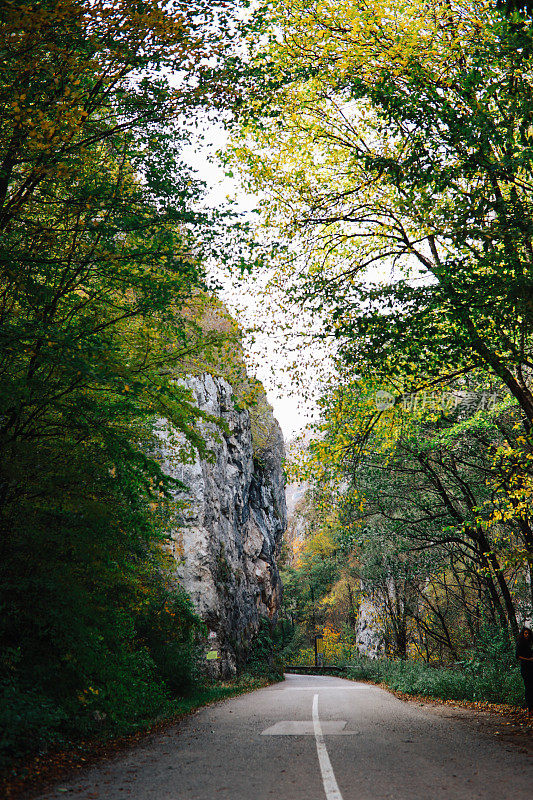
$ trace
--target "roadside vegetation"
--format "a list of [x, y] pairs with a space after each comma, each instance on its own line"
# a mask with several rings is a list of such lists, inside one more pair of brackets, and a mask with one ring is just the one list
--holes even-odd
[[333, 631], [346, 651], [363, 651], [379, 660], [355, 664], [351, 670], [409, 691], [521, 703], [520, 679], [512, 647], [521, 624], [532, 617], [533, 567], [532, 309], [533, 263], [532, 33], [529, 5], [478, 0], [401, 2], [308, 2], [276, 0], [256, 15], [249, 33], [251, 63], [228, 158], [262, 200], [256, 237], [281, 243], [271, 256], [272, 277], [263, 300], [284, 309], [283, 326], [329, 355], [328, 377], [320, 379], [320, 418], [294, 457], [292, 477], [307, 489], [287, 538], [283, 632], [290, 659], [311, 659], [314, 633]]
[[213, 296], [205, 267], [210, 258], [227, 264], [243, 255], [238, 245], [232, 248], [233, 224], [202, 205], [203, 187], [181, 158], [197, 120], [231, 89], [220, 76], [228, 40], [229, 13], [224, 2], [81, 2], [77, 0], [40, 0], [34, 3], [2, 2], [0, 18], [0, 454], [0, 771], [29, 756], [88, 740], [124, 735], [180, 710], [241, 689], [211, 685], [205, 676], [205, 629], [183, 591], [177, 586], [164, 547], [185, 488], [165, 475], [151, 454], [153, 419], [167, 417], [177, 433], [176, 449], [181, 459], [209, 455], [199, 427], [209, 416], [198, 411], [188, 390], [174, 379], [186, 372], [239, 370], [244, 395], [257, 389], [244, 381], [242, 363], [227, 355], [239, 350], [237, 330]]
[[366, 680], [383, 685], [394, 691], [410, 695], [441, 699], [447, 701], [487, 702], [493, 704], [522, 707], [524, 692], [522, 678], [509, 657], [503, 663], [495, 664], [490, 662], [490, 654], [483, 654], [483, 659], [468, 661], [453, 668], [432, 667], [422, 662], [385, 660], [385, 659], [361, 660], [348, 668], [347, 677], [356, 680]]
[[58, 740], [54, 745], [44, 746], [24, 752], [24, 758], [12, 761], [10, 768], [0, 772], [0, 788], [6, 798], [25, 797], [73, 774], [76, 769], [86, 767], [92, 762], [119, 752], [124, 748], [130, 747], [147, 733], [161, 730], [201, 707], [267, 686], [276, 680], [272, 677], [244, 674], [231, 680], [212, 682], [203, 681], [184, 696], [176, 698], [157, 714], [133, 725], [121, 733], [115, 729], [100, 730], [99, 735], [86, 738], [76, 737], [67, 741]]
[[[369, 657], [362, 654], [356, 642], [356, 636], [345, 629], [343, 634], [327, 625], [321, 630], [323, 651], [322, 658], [323, 665], [342, 667], [342, 676], [350, 679], [368, 681], [385, 686], [392, 690], [405, 694], [455, 701], [483, 702], [522, 707], [524, 693], [522, 679], [516, 664], [513, 640], [500, 627], [489, 625], [482, 629], [472, 647], [462, 653], [462, 660], [446, 664], [414, 658], [399, 658], [387, 657], [382, 653]], [[284, 663], [289, 666], [313, 666], [315, 662], [314, 646], [305, 646], [306, 635], [301, 624], [299, 642], [293, 639], [284, 652]]]

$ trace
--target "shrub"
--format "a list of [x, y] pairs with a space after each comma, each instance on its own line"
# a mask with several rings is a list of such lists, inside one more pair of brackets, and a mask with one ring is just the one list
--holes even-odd
[[467, 669], [461, 663], [453, 668], [433, 667], [425, 663], [402, 660], [380, 659], [373, 660], [362, 659], [348, 666], [348, 677], [357, 680], [367, 680], [384, 684], [393, 690], [415, 695], [440, 698], [446, 700], [486, 701], [521, 706], [523, 698], [523, 688], [521, 676], [516, 666], [502, 668], [500, 663], [479, 662], [475, 669], [472, 661]]
[[269, 619], [261, 618], [259, 628], [257, 633], [248, 652], [244, 667], [244, 671], [251, 676], [260, 677], [267, 677], [273, 680], [283, 680], [283, 661], [276, 644]]

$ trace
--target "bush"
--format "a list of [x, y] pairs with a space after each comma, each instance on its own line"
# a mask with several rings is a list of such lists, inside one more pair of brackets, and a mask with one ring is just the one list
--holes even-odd
[[64, 709], [47, 697], [34, 690], [24, 690], [14, 685], [4, 684], [0, 690], [0, 729], [2, 733], [0, 739], [0, 770], [4, 770], [15, 759], [30, 751], [41, 749], [42, 747], [60, 743], [64, 739], [61, 729], [67, 715]]
[[[198, 649], [196, 641], [203, 627], [183, 592], [166, 584], [161, 558], [147, 548], [138, 560], [123, 561], [118, 568], [111, 561], [105, 582], [94, 579], [97, 572], [87, 546], [85, 569], [79, 569], [73, 558], [53, 561], [49, 545], [46, 560], [13, 558], [11, 564], [11, 579], [4, 594], [0, 638], [6, 645], [0, 652], [0, 724], [3, 734], [0, 743], [0, 768], [4, 769], [21, 757], [89, 737], [105, 737], [129, 732], [168, 711], [176, 698], [189, 692], [194, 686], [198, 671]], [[33, 569], [24, 573], [24, 564], [30, 563]]]
[[201, 666], [202, 654], [199, 641], [201, 634], [206, 634], [205, 626], [194, 611], [189, 598], [179, 587], [170, 590], [161, 585], [158, 593], [150, 597], [145, 604], [143, 612], [137, 621], [137, 630], [142, 640], [146, 643], [159, 675], [164, 681], [169, 691], [174, 695], [182, 695], [191, 691], [198, 683], [201, 677]]
[[261, 618], [259, 628], [257, 633], [248, 652], [244, 667], [244, 672], [255, 677], [266, 677], [272, 680], [283, 680], [283, 660], [276, 644], [274, 635], [269, 620]]
[[497, 628], [487, 628], [480, 633], [478, 641], [466, 660], [450, 668], [433, 667], [423, 662], [385, 659], [360, 659], [349, 665], [347, 675], [352, 679], [367, 680], [384, 684], [393, 690], [415, 695], [440, 698], [446, 700], [484, 701], [518, 706], [522, 706], [524, 694], [522, 679], [514, 657], [512, 643], [507, 634]]

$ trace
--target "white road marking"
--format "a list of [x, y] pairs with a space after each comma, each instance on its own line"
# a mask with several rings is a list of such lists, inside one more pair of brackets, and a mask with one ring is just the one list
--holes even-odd
[[329, 757], [323, 736], [318, 711], [318, 694], [315, 694], [313, 699], [312, 716], [319, 763], [326, 797], [326, 800], [343, 800], [342, 796], [338, 787]]
[[[270, 735], [310, 735], [314, 737], [315, 733], [313, 721], [291, 721], [285, 720], [279, 722], [263, 731], [261, 736]], [[344, 731], [347, 722], [342, 720], [336, 720], [332, 721], [326, 721], [321, 724], [323, 734], [330, 735], [355, 735], [357, 731]]]
[[289, 684], [281, 688], [271, 688], [267, 691], [271, 693], [277, 691], [289, 692], [300, 691], [349, 691], [355, 689], [360, 689], [361, 687], [354, 684], [353, 686], [336, 685], [336, 686], [325, 685], [298, 687], [293, 686]]

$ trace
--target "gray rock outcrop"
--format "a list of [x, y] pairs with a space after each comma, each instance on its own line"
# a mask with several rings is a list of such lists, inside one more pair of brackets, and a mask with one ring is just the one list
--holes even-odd
[[368, 597], [363, 597], [360, 603], [356, 627], [356, 645], [359, 653], [369, 658], [377, 658], [384, 654], [382, 627], [379, 622], [379, 613], [373, 601]]
[[231, 385], [224, 379], [205, 374], [187, 378], [185, 382], [200, 409], [222, 420], [225, 430], [211, 423], [202, 423], [202, 432], [213, 454], [213, 461], [198, 458], [192, 463], [183, 463], [175, 453], [176, 435], [167, 421], [161, 421], [157, 428], [161, 464], [166, 473], [178, 479], [190, 489], [185, 496], [186, 507], [180, 510], [177, 522], [171, 533], [171, 548], [176, 561], [176, 577], [189, 595], [196, 609], [209, 628], [211, 648], [218, 651], [219, 659], [210, 666], [222, 676], [233, 674], [245, 658], [249, 644], [263, 617], [274, 621], [281, 601], [281, 585], [276, 561], [286, 523], [286, 511], [282, 463], [284, 452], [282, 432], [272, 416], [270, 422], [273, 434], [268, 452], [254, 457], [249, 411], [236, 409]]

